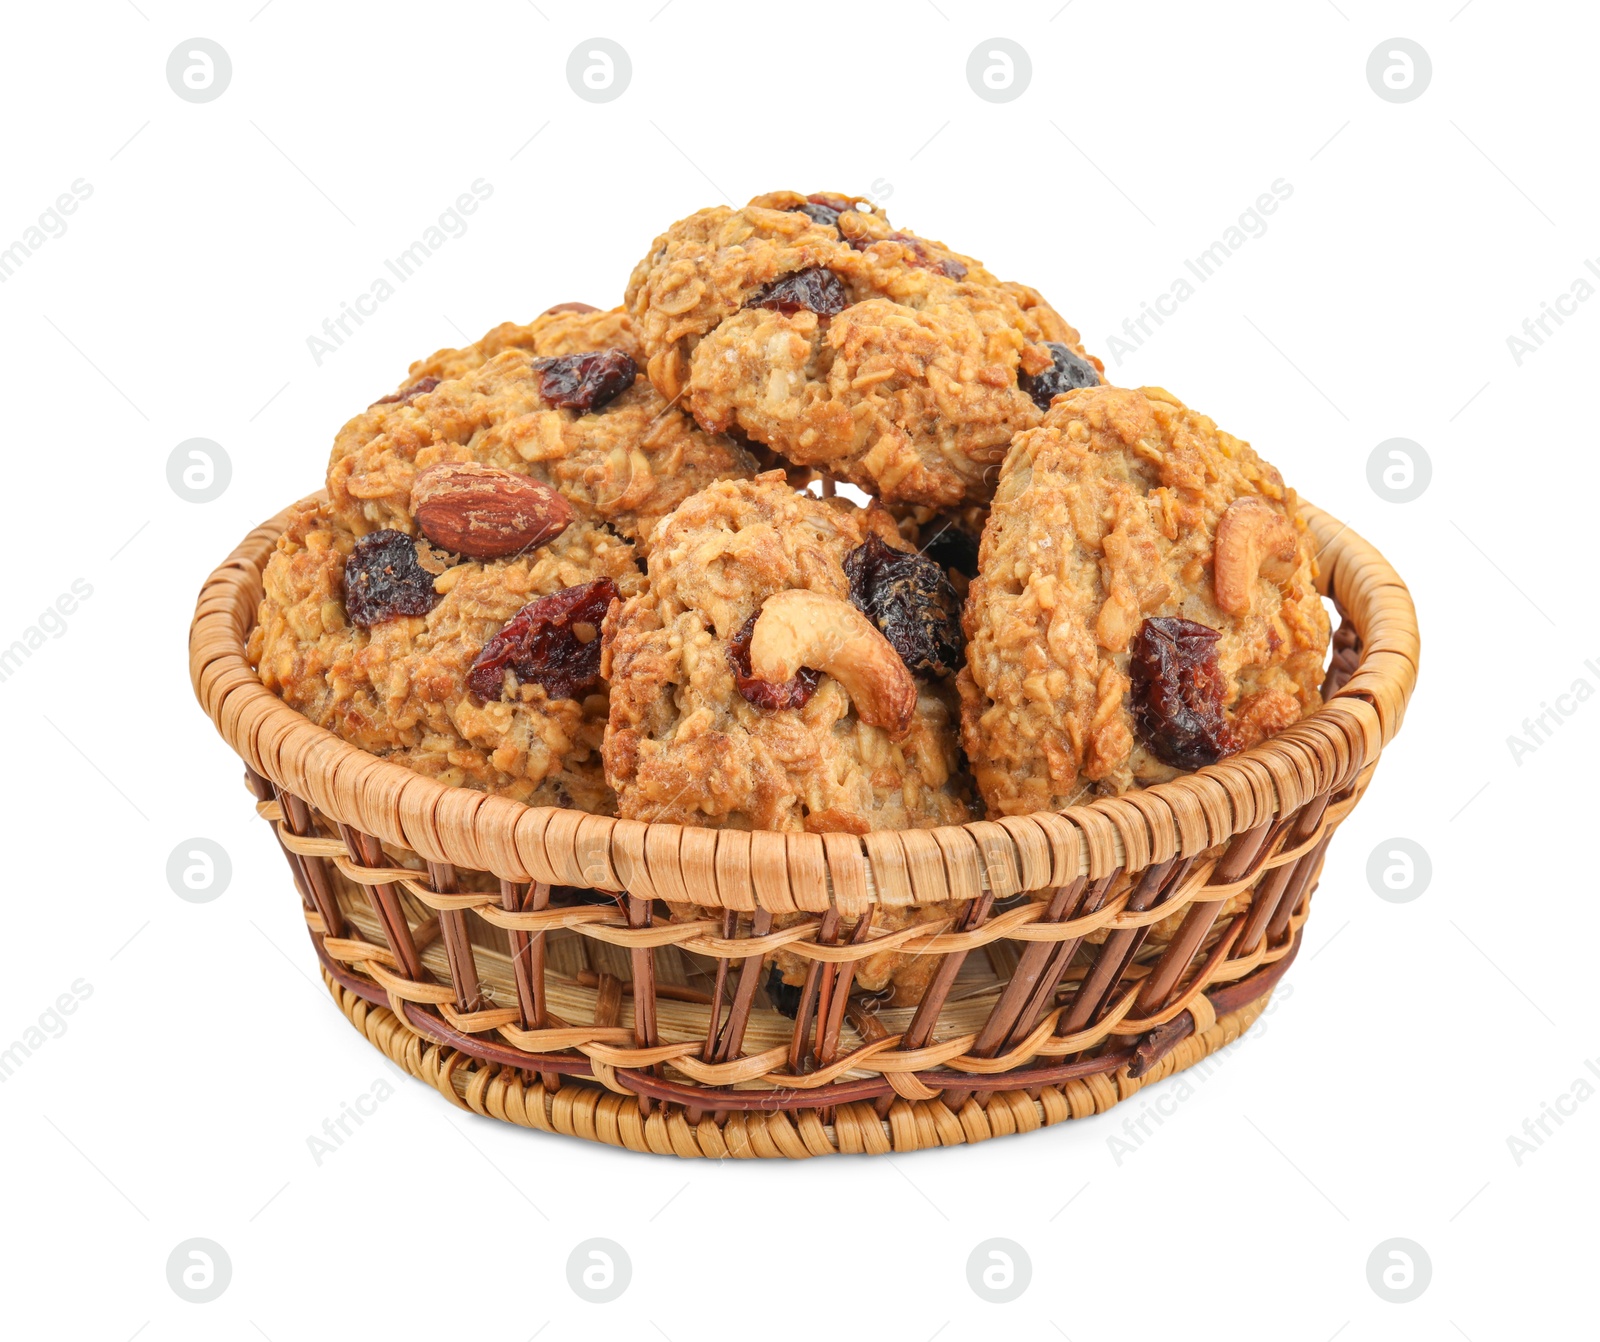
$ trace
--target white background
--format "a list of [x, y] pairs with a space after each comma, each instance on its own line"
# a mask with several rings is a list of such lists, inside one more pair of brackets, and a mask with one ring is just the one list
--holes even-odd
[[[1224, 4], [710, 3], [366, 5], [87, 1], [8, 8], [0, 74], [6, 145], [0, 247], [81, 177], [94, 193], [0, 288], [6, 470], [2, 646], [81, 578], [94, 594], [4, 683], [7, 930], [0, 1045], [21, 1037], [79, 979], [92, 991], [1, 1084], [5, 1332], [55, 1338], [776, 1337], [804, 1328], [899, 1338], [1491, 1339], [1594, 1334], [1592, 1209], [1600, 1102], [1586, 1101], [1518, 1165], [1506, 1142], [1600, 1058], [1593, 998], [1595, 701], [1517, 764], [1506, 738], [1600, 659], [1593, 580], [1598, 302], [1585, 305], [1518, 366], [1506, 340], [1600, 256], [1592, 10], [1505, 0]], [[718, 1164], [645, 1158], [478, 1121], [389, 1070], [323, 993], [284, 865], [186, 682], [185, 632], [198, 584], [251, 525], [318, 485], [334, 430], [427, 352], [568, 299], [610, 305], [656, 232], [692, 209], [780, 187], [872, 193], [892, 218], [1041, 288], [1097, 350], [1280, 177], [1294, 192], [1257, 236], [1111, 376], [1164, 385], [1256, 445], [1301, 491], [1378, 544], [1412, 585], [1425, 634], [1422, 684], [1404, 729], [1332, 850], [1301, 954], [1271, 1014], [1120, 1161], [1110, 1139], [1176, 1081], [1100, 1118], [976, 1147], [868, 1160]], [[306, 340], [480, 176], [494, 193], [458, 236], [319, 367]], [[595, 33], [624, 44], [633, 83], [611, 104], [580, 101], [564, 78], [569, 51]], [[593, 1235], [625, 1246], [634, 1279], [614, 1304], [582, 1302], [565, 1283], [568, 1252]], [[231, 53], [233, 83], [214, 103], [182, 102], [164, 78], [169, 51], [198, 34]], [[1031, 53], [1033, 84], [1013, 103], [983, 102], [965, 82], [967, 54], [998, 34]], [[196, 435], [224, 445], [234, 477], [215, 503], [185, 503], [166, 484], [168, 453]], [[1423, 97], [1395, 106], [1367, 85], [1368, 53], [1396, 34], [1423, 44], [1434, 70]], [[225, 1246], [233, 1280], [213, 1304], [181, 1301], [165, 1278], [169, 1251], [195, 1235]], [[988, 1304], [967, 1287], [968, 1253], [998, 1235], [1030, 1255], [1033, 1284], [1014, 1304]], [[1415, 503], [1386, 503], [1367, 484], [1368, 453], [1395, 435], [1424, 445], [1434, 479]], [[232, 855], [232, 884], [212, 903], [179, 901], [164, 876], [169, 852], [198, 835]], [[1383, 1301], [1366, 1280], [1369, 1252], [1396, 1235], [1424, 1246], [1433, 1281], [1413, 1304]], [[1368, 885], [1367, 856], [1394, 835], [1423, 845], [1433, 880], [1412, 903], [1383, 902]], [[395, 1093], [320, 1166], [306, 1140], [382, 1077]]]

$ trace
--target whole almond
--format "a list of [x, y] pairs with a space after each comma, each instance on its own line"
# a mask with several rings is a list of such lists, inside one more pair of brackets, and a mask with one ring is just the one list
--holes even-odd
[[563, 496], [529, 477], [493, 467], [470, 462], [435, 465], [417, 474], [411, 492], [413, 514], [423, 535], [435, 545], [473, 559], [495, 559], [514, 555], [554, 539], [573, 521], [573, 509]]

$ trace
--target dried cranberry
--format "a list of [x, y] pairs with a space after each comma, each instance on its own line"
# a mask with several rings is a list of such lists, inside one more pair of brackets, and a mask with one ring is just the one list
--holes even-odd
[[767, 285], [748, 302], [747, 306], [775, 309], [789, 315], [804, 308], [824, 317], [836, 316], [851, 304], [851, 300], [844, 285], [834, 273], [824, 268], [814, 267], [789, 274]]
[[837, 222], [841, 211], [819, 201], [810, 200], [795, 207], [795, 211], [806, 215], [816, 223], [831, 227], [837, 227]]
[[792, 211], [805, 214], [816, 223], [837, 228], [839, 215], [857, 209], [856, 203], [849, 197], [827, 193], [812, 193], [803, 203], [790, 207]]
[[417, 397], [433, 390], [440, 384], [440, 379], [433, 376], [427, 376], [399, 390], [377, 400], [372, 404], [408, 404]]
[[1218, 631], [1201, 624], [1174, 617], [1154, 617], [1144, 620], [1130, 653], [1131, 694], [1136, 726], [1143, 741], [1157, 757], [1176, 768], [1191, 769], [1209, 765], [1240, 748], [1222, 711], [1228, 688], [1218, 666]]
[[750, 647], [759, 612], [752, 615], [730, 640], [727, 653], [737, 691], [749, 702], [766, 712], [801, 708], [810, 700], [820, 683], [821, 673], [808, 667], [801, 667], [796, 676], [787, 682], [778, 683], [761, 679], [752, 675]]
[[[504, 669], [509, 667], [519, 682], [543, 685], [550, 699], [580, 699], [599, 685], [601, 653], [600, 627], [609, 606], [620, 594], [611, 578], [602, 578], [540, 598], [522, 608], [480, 651], [467, 675], [467, 687], [480, 699], [487, 702], [502, 698]], [[590, 631], [587, 640], [578, 636], [583, 625]]]
[[1071, 390], [1099, 385], [1101, 380], [1093, 365], [1078, 355], [1067, 345], [1057, 342], [1045, 342], [1052, 355], [1052, 366], [1036, 376], [1021, 375], [1019, 380], [1022, 388], [1041, 409], [1048, 410], [1054, 396]]
[[600, 408], [632, 386], [637, 375], [636, 362], [622, 349], [609, 349], [601, 351], [535, 359], [531, 365], [541, 373], [540, 395], [553, 405], [586, 413]]
[[429, 613], [441, 598], [434, 590], [434, 576], [422, 568], [417, 556], [415, 539], [397, 530], [382, 530], [359, 538], [344, 566], [345, 605], [350, 620], [362, 629], [399, 616], [420, 616]]
[[843, 562], [853, 603], [873, 620], [911, 672], [925, 677], [953, 675], [965, 659], [959, 619], [961, 601], [938, 561], [888, 546], [876, 533], [871, 533], [864, 544], [848, 554]]

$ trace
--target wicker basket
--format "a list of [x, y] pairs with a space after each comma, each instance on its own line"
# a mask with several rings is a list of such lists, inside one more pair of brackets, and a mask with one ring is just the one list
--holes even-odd
[[[288, 512], [253, 532], [204, 585], [191, 634], [191, 677], [200, 702], [246, 766], [246, 780], [288, 861], [329, 990], [352, 1023], [394, 1060], [460, 1106], [510, 1122], [659, 1154], [765, 1156], [902, 1151], [976, 1140], [1097, 1113], [1235, 1039], [1256, 1017], [1294, 956], [1329, 839], [1364, 791], [1413, 689], [1420, 646], [1411, 599], [1399, 577], [1373, 548], [1325, 513], [1305, 509], [1321, 550], [1322, 584], [1343, 613], [1322, 709], [1263, 745], [1176, 781], [1061, 812], [867, 836], [755, 833], [614, 820], [446, 787], [350, 746], [293, 711], [259, 683], [243, 653], [262, 593], [261, 572]], [[918, 1007], [892, 1009], [852, 988], [854, 963], [887, 949], [941, 958]], [[810, 963], [792, 1018], [768, 1001], [762, 957], [783, 946]], [[895, 932], [873, 931], [873, 909], [932, 907]], [[659, 899], [705, 907], [703, 919], [668, 922]]]

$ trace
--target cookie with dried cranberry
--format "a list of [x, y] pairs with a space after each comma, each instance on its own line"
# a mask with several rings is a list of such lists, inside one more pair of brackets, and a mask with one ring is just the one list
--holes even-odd
[[794, 492], [779, 471], [748, 481], [719, 483], [691, 497], [663, 522], [648, 561], [649, 584], [617, 609], [606, 625], [605, 655], [613, 702], [605, 749], [608, 772], [624, 817], [717, 827], [822, 832], [961, 823], [973, 815], [956, 737], [950, 642], [959, 642], [953, 594], [936, 590], [943, 574], [907, 548], [883, 510]]
[[633, 546], [604, 527], [577, 520], [552, 538], [507, 559], [462, 562], [423, 539], [390, 528], [358, 537], [320, 505], [294, 516], [264, 570], [264, 594], [248, 653], [264, 684], [312, 721], [352, 744], [447, 784], [490, 791], [532, 804], [562, 805], [609, 815], [615, 803], [605, 782], [600, 751], [608, 710], [606, 685], [599, 674], [599, 627], [610, 600], [634, 594], [644, 582]]
[[1265, 739], [1317, 708], [1330, 625], [1314, 583], [1316, 557], [1294, 493], [1254, 450], [1163, 390], [1093, 387], [1058, 396], [1041, 425], [1018, 436], [1002, 468], [964, 613], [969, 662], [960, 675], [964, 746], [990, 811], [1007, 814], [1056, 809], [1093, 796], [1163, 781]]
[[[959, 757], [952, 661], [959, 657], [956, 600], [938, 567], [906, 547], [883, 509], [797, 493], [777, 470], [750, 481], [719, 483], [690, 498], [663, 522], [649, 560], [649, 584], [607, 617], [603, 657], [612, 700], [603, 754], [621, 817], [716, 828], [852, 833], [961, 823], [974, 818], [971, 785]], [[887, 953], [862, 964], [858, 981], [869, 987], [918, 992], [932, 961]], [[806, 961], [780, 952], [776, 964], [789, 983], [803, 982]], [[899, 927], [896, 911], [883, 910], [879, 927]], [[940, 912], [918, 909], [920, 920]]]
[[1059, 383], [1057, 347], [1098, 378], [1100, 366], [1084, 353], [1077, 333], [1032, 288], [1000, 281], [975, 260], [932, 240], [893, 228], [880, 210], [858, 197], [778, 192], [757, 197], [744, 209], [707, 208], [671, 226], [633, 271], [626, 298], [656, 389], [671, 400], [682, 397], [698, 421], [710, 431], [739, 433], [766, 445], [797, 466], [825, 469], [884, 499], [944, 506], [986, 500], [1012, 434], [1037, 424], [1049, 402], [1039, 388]]
[[607, 524], [645, 549], [658, 519], [699, 488], [716, 480], [751, 475], [757, 469], [751, 456], [730, 438], [704, 431], [660, 396], [638, 369], [638, 349], [628, 318], [620, 312], [576, 311], [570, 306], [544, 314], [526, 327], [500, 326], [471, 347], [441, 351], [413, 366], [409, 382], [347, 423], [336, 438], [326, 477], [332, 514], [355, 534], [387, 528], [413, 532], [411, 488], [420, 471], [442, 464], [471, 462], [519, 472], [562, 493], [582, 520]]

